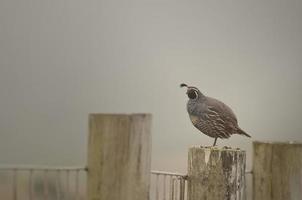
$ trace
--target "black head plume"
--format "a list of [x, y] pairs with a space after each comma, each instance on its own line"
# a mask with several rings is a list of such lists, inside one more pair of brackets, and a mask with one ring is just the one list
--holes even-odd
[[199, 97], [203, 97], [203, 94], [198, 90], [199, 89], [193, 86], [188, 86], [187, 84], [183, 83], [182, 84], [181, 82], [180, 87], [187, 87], [187, 91], [186, 93], [190, 100], [191, 99], [199, 99]]
[[180, 86], [181, 87], [188, 87], [185, 83], [181, 83]]

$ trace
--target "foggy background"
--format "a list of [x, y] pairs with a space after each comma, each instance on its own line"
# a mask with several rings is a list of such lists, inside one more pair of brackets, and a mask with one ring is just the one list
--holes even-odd
[[297, 1], [158, 1], [88, 1], [70, 0], [60, 1], [30, 0], [26, 1], [8, 0], [0, 0], [0, 164], [79, 165], [86, 165], [88, 113], [132, 113], [145, 112], [153, 114], [152, 169], [186, 173], [188, 147], [195, 145], [212, 145], [213, 139], [202, 134], [192, 126], [187, 114], [185, 89], [178, 86], [182, 82], [198, 87], [204, 94], [221, 100], [233, 109], [239, 120], [239, 124], [253, 139], [234, 135], [228, 140], [218, 140], [218, 145], [237, 147], [247, 150], [248, 169], [251, 168], [252, 140], [271, 140], [275, 141], [302, 140], [302, 108], [301, 104], [302, 98], [302, 1]]

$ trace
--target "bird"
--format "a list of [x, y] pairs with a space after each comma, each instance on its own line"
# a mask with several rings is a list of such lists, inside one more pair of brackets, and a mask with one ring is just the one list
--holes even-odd
[[190, 119], [193, 125], [200, 131], [206, 135], [210, 137], [215, 138], [214, 141], [213, 146], [216, 146], [217, 138], [226, 139], [230, 137], [231, 135], [236, 134], [243, 135], [248, 137], [252, 137], [239, 127], [237, 118], [231, 108], [222, 102], [214, 98], [206, 96], [196, 87], [192, 86], [188, 86], [187, 84], [183, 83], [179, 87], [186, 87], [187, 91], [186, 93], [189, 99], [187, 103], [187, 110]]

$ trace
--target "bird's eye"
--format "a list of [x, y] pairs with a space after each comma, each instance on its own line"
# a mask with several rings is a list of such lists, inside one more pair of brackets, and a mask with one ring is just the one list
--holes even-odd
[[198, 93], [194, 90], [189, 90], [191, 91], [187, 91], [189, 92], [187, 93], [189, 98], [192, 99], [197, 99], [198, 97]]

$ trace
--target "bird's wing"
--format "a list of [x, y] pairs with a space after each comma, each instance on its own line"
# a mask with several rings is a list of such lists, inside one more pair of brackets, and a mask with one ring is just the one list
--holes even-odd
[[207, 101], [208, 109], [213, 110], [213, 111], [218, 113], [221, 117], [225, 118], [237, 124], [237, 119], [234, 113], [231, 108], [222, 102], [216, 99], [209, 97], [207, 97]]
[[212, 123], [213, 129], [217, 131], [218, 137], [226, 138], [231, 137], [229, 136], [237, 131], [237, 119], [231, 108], [230, 108], [222, 102], [216, 99], [209, 97], [208, 97], [206, 105], [207, 104], [208, 105], [207, 109], [205, 112], [205, 117], [210, 119], [207, 120]]

